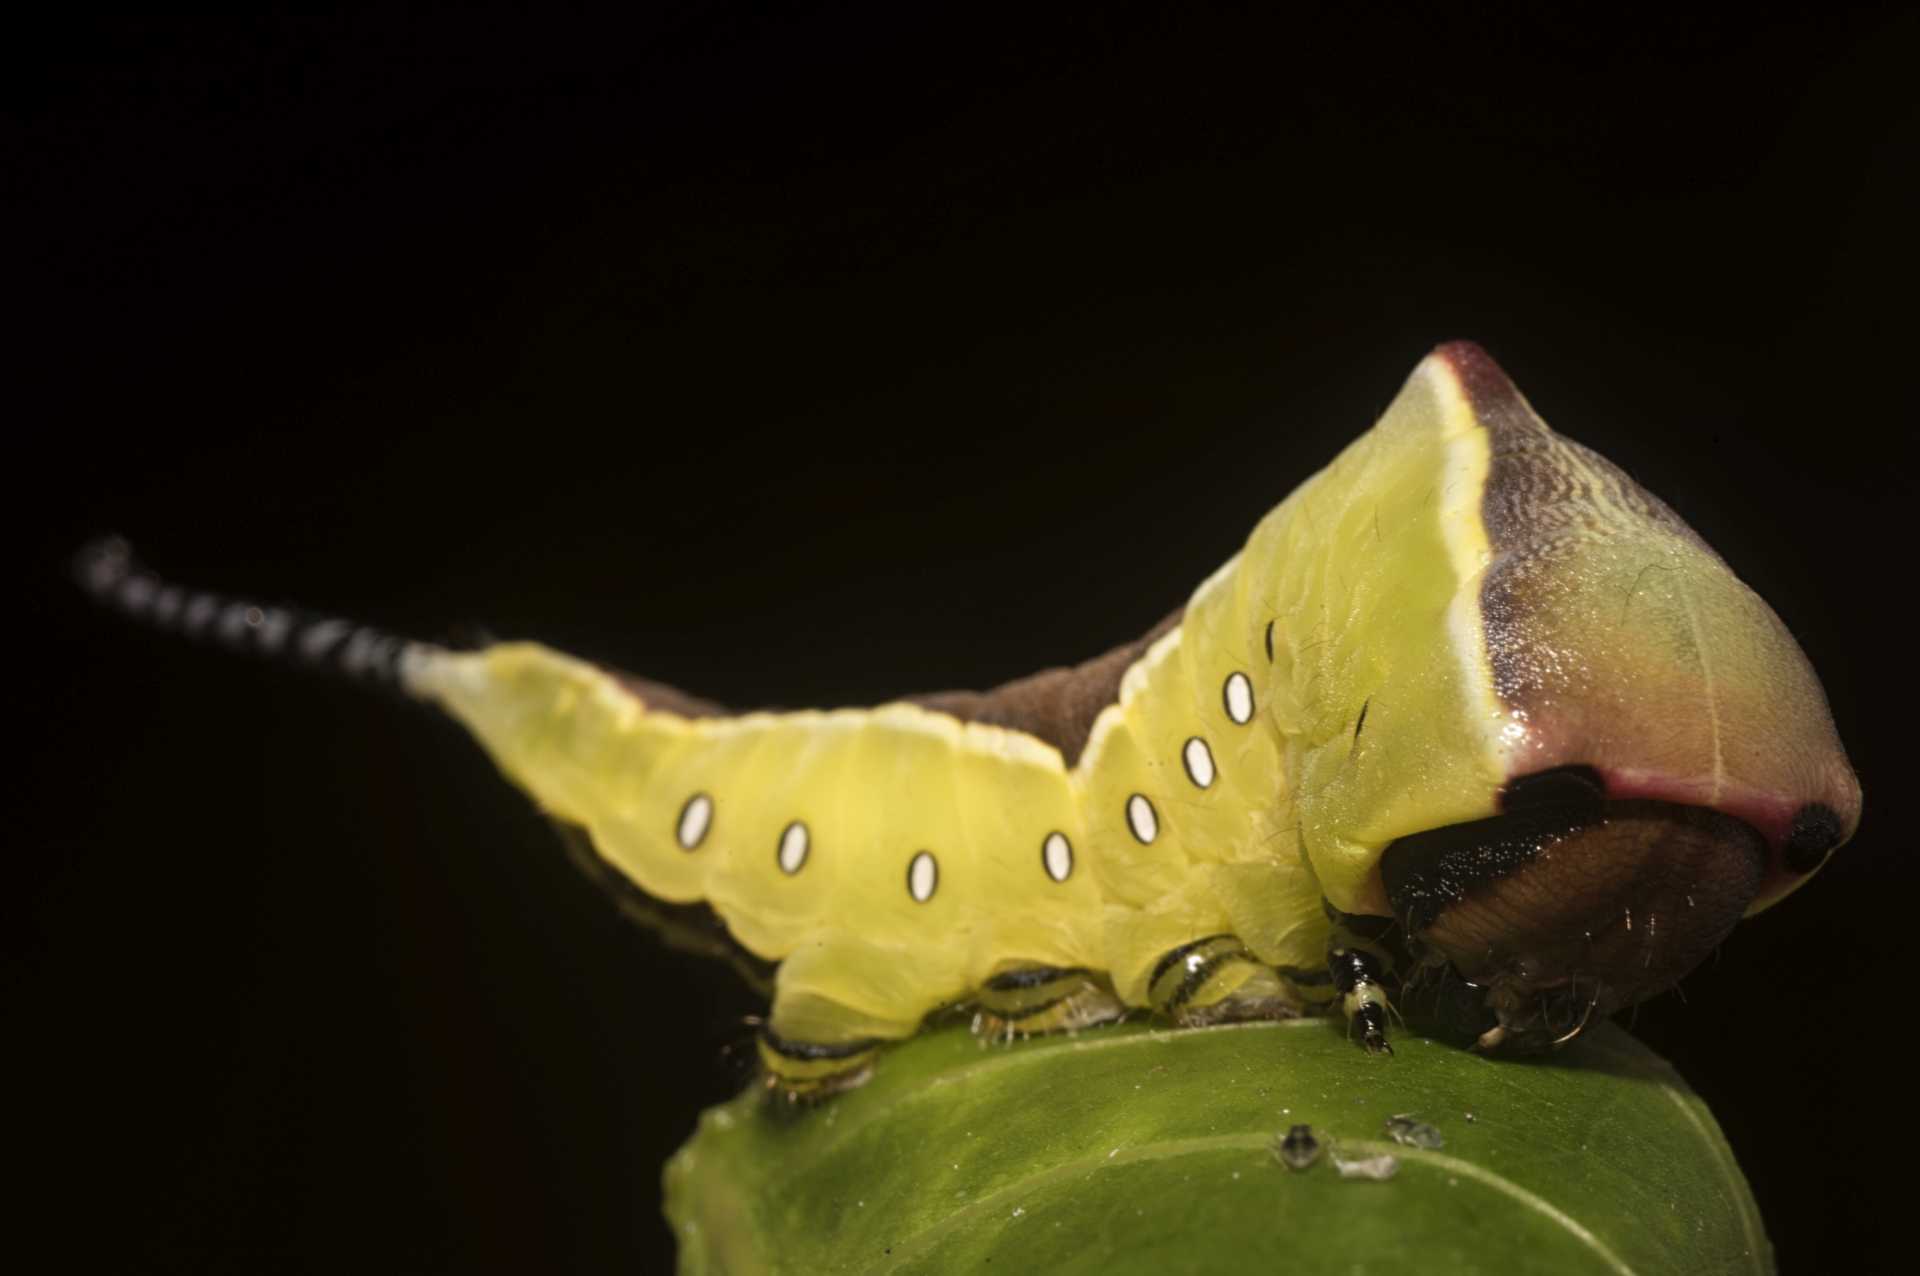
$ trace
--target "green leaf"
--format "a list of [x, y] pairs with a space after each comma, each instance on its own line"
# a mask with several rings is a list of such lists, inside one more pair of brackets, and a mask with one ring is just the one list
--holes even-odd
[[[1598, 1026], [1547, 1062], [1495, 1059], [1402, 1033], [1393, 1057], [1370, 1057], [1346, 1040], [1337, 1022], [1314, 1020], [1170, 1031], [1133, 1024], [1005, 1046], [980, 1046], [961, 1027], [931, 1031], [884, 1054], [870, 1084], [815, 1107], [792, 1108], [755, 1090], [711, 1111], [665, 1169], [666, 1210], [680, 1240], [682, 1273], [835, 1272], [1241, 1272], [1751, 1273], [1772, 1271], [1771, 1252], [1749, 1190], [1713, 1117], [1665, 1062], [1610, 1023]], [[1284, 1168], [1270, 1150], [1274, 1137], [1304, 1122], [1327, 1149], [1304, 1171]], [[1408, 1112], [1440, 1131], [1443, 1147], [1402, 1146], [1387, 1137], [1387, 1118]], [[1349, 1160], [1391, 1154], [1399, 1169], [1387, 1182], [1341, 1176], [1333, 1153]]]

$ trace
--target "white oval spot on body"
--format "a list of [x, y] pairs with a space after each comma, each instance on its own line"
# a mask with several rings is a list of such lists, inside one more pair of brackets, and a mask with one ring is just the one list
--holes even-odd
[[1156, 839], [1158, 831], [1157, 815], [1151, 803], [1145, 796], [1136, 793], [1129, 797], [1126, 804], [1126, 818], [1133, 836], [1143, 844], [1149, 844]]
[[1070, 842], [1063, 833], [1055, 831], [1048, 834], [1042, 845], [1042, 861], [1045, 872], [1055, 882], [1065, 882], [1073, 870], [1073, 854]]
[[934, 895], [938, 884], [938, 868], [934, 857], [929, 851], [920, 851], [912, 859], [908, 867], [907, 882], [909, 894], [916, 902], [925, 903]]
[[810, 848], [810, 836], [806, 825], [801, 821], [795, 820], [786, 827], [778, 843], [777, 860], [780, 868], [789, 875], [798, 873], [807, 860]]
[[1204, 740], [1197, 736], [1188, 739], [1183, 749], [1183, 762], [1188, 775], [1193, 784], [1202, 789], [1210, 787], [1216, 777], [1216, 768], [1210, 749]]
[[682, 807], [676, 827], [676, 840], [682, 849], [690, 851], [699, 847], [710, 829], [714, 808], [712, 800], [706, 793], [695, 793]]
[[1244, 725], [1250, 721], [1254, 712], [1254, 697], [1250, 680], [1244, 673], [1236, 672], [1227, 677], [1223, 690], [1223, 698], [1226, 712], [1234, 723]]

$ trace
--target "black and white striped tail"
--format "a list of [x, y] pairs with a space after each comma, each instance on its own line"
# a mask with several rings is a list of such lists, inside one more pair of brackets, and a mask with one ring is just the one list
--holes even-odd
[[358, 681], [405, 692], [405, 667], [409, 659], [437, 649], [345, 620], [188, 589], [164, 581], [137, 562], [125, 540], [109, 537], [88, 544], [73, 560], [77, 584], [101, 605], [141, 623], [235, 651], [342, 675]]

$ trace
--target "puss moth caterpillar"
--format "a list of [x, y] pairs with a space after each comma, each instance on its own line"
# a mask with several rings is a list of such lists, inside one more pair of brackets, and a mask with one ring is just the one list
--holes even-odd
[[395, 685], [464, 723], [509, 777], [555, 818], [582, 831], [598, 861], [659, 902], [708, 905], [740, 947], [779, 968], [760, 1047], [770, 1085], [792, 1097], [825, 1095], [863, 1080], [882, 1044], [911, 1035], [933, 1009], [972, 1001], [981, 1032], [1013, 1034], [1089, 1027], [1147, 1007], [1186, 1025], [1340, 1008], [1367, 1050], [1386, 1051], [1390, 994], [1418, 974], [1426, 1013], [1486, 1048], [1537, 1049], [1677, 981], [1746, 916], [1797, 888], [1856, 829], [1862, 800], [1816, 676], [1783, 623], [1671, 509], [1597, 454], [1550, 431], [1482, 349], [1453, 342], [1424, 359], [1380, 420], [1257, 524], [1242, 550], [1146, 637], [1073, 668], [1048, 670], [989, 691], [917, 695], [869, 709], [742, 713], [527, 642], [459, 650], [166, 585], [109, 542], [82, 554], [82, 584], [117, 610], [153, 624]]

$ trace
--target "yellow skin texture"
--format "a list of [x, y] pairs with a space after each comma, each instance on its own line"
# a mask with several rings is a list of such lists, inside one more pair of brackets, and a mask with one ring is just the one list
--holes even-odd
[[[598, 852], [648, 894], [669, 902], [707, 901], [745, 948], [780, 965], [772, 1022], [782, 1037], [815, 1043], [910, 1036], [928, 1011], [964, 998], [1007, 962], [1105, 970], [1124, 1003], [1145, 1007], [1151, 967], [1166, 951], [1203, 936], [1232, 932], [1264, 963], [1313, 969], [1325, 962], [1324, 898], [1345, 912], [1389, 915], [1379, 860], [1395, 837], [1493, 815], [1510, 777], [1573, 761], [1634, 778], [1651, 795], [1760, 813], [1823, 798], [1855, 823], [1860, 799], [1811, 669], [1778, 619], [1691, 533], [1599, 458], [1553, 435], [1514, 394], [1495, 430], [1446, 347], [1421, 363], [1380, 421], [1258, 523], [1244, 550], [1196, 590], [1180, 622], [1130, 668], [1075, 765], [1037, 737], [900, 703], [877, 708], [691, 719], [652, 709], [610, 673], [536, 644], [505, 644], [468, 654], [416, 648], [404, 667], [408, 687], [468, 725], [506, 773], [554, 817], [586, 827]], [[1488, 527], [1486, 497], [1497, 455], [1519, 449], [1555, 496], [1521, 531]], [[699, 792], [713, 799], [712, 825], [693, 851], [675, 841], [681, 810]], [[799, 873], [782, 872], [775, 852], [793, 820], [806, 821], [811, 849]], [[924, 903], [908, 892], [909, 863], [923, 850], [937, 857], [938, 886]], [[1519, 601], [1489, 625], [1484, 585], [1505, 565]], [[1057, 831], [1072, 844], [1073, 871], [1057, 882], [1043, 868], [1042, 841]], [[1144, 846], [1128, 826], [1128, 801], [1137, 793], [1152, 803], [1158, 834]], [[1237, 672], [1251, 685], [1253, 713], [1244, 725], [1229, 714], [1223, 685]], [[1216, 772], [1202, 788], [1181, 761], [1189, 738], [1205, 740]], [[1774, 872], [1757, 908], [1802, 879]]]

